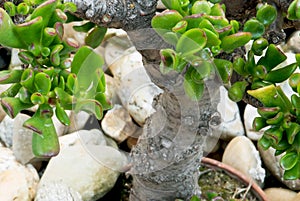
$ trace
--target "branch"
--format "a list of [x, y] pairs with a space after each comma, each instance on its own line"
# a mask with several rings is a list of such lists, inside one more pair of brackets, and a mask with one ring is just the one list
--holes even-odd
[[155, 14], [157, 2], [157, 0], [95, 0], [64, 0], [64, 2], [72, 2], [77, 5], [78, 11], [75, 13], [78, 17], [89, 20], [101, 26], [109, 27], [114, 28], [121, 28], [127, 31], [132, 30], [140, 29], [150, 27], [152, 18]]

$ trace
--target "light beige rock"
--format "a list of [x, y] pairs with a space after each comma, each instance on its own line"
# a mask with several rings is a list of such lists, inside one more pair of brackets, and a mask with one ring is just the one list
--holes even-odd
[[231, 166], [245, 174], [247, 176], [254, 179], [255, 180], [259, 183], [263, 183], [265, 176], [265, 171], [261, 166], [261, 160], [259, 154], [251, 140], [244, 136], [238, 136], [231, 140], [229, 144], [227, 146], [225, 150], [223, 155], [222, 162]]
[[114, 139], [118, 142], [120, 143], [127, 139], [130, 136], [135, 137], [139, 137], [135, 135], [137, 134], [141, 128], [134, 124], [131, 117], [126, 109], [120, 105], [115, 105], [112, 109], [108, 111], [104, 117], [101, 122], [101, 126], [103, 130], [106, 134]]
[[292, 201], [299, 201], [300, 199], [300, 192], [291, 200]]
[[24, 166], [17, 162], [11, 150], [7, 148], [0, 147], [0, 201], [13, 201], [11, 200], [19, 201], [30, 201], [34, 198], [39, 180], [39, 177], [37, 172], [32, 165], [28, 164], [29, 165]]
[[218, 110], [221, 115], [222, 119], [223, 119], [221, 124], [218, 128], [218, 129], [221, 133], [221, 139], [225, 140], [229, 140], [237, 136], [242, 136], [245, 134], [244, 127], [242, 123], [239, 111], [239, 109], [236, 103], [232, 101], [228, 98], [228, 94], [227, 90], [223, 87], [220, 87], [220, 91], [221, 97], [220, 102], [218, 106]]
[[106, 74], [105, 75], [106, 88], [105, 93], [106, 99], [113, 105], [117, 104], [121, 104], [121, 102], [117, 94], [117, 89], [116, 80], [112, 77]]
[[[118, 151], [115, 147], [107, 146], [108, 142], [102, 133], [98, 130], [94, 129], [90, 131], [79, 131], [59, 138], [62, 146], [59, 154], [51, 159], [41, 179], [41, 185], [45, 185], [60, 182], [81, 194], [83, 200], [88, 201], [93, 201], [99, 199], [113, 187], [119, 175], [119, 171], [127, 164], [127, 160], [124, 154]], [[70, 135], [73, 135], [71, 139]]]
[[122, 56], [111, 65], [109, 67], [116, 81], [117, 89], [117, 93], [120, 99], [123, 106], [127, 109], [129, 113], [132, 117], [139, 125], [143, 125], [145, 121], [154, 111], [152, 104], [154, 97], [163, 92], [162, 90], [152, 83], [145, 70], [142, 62], [142, 58], [140, 54], [133, 48], [130, 49], [126, 50], [125, 56]]
[[73, 189], [72, 189], [66, 185], [60, 182], [54, 183], [55, 182], [45, 185], [41, 185], [39, 186], [37, 194], [34, 201], [78, 201], [82, 201], [81, 195]]
[[31, 160], [35, 158], [35, 157], [32, 151], [32, 137], [33, 131], [23, 127], [23, 123], [28, 119], [30, 118], [30, 116], [23, 114], [18, 114], [13, 123], [13, 142], [12, 149], [16, 158], [20, 163], [25, 164], [29, 163]]
[[278, 188], [267, 188], [269, 189], [265, 189], [264, 191], [268, 199], [268, 201], [293, 201], [297, 195], [297, 193], [288, 189]]
[[73, 22], [65, 24], [64, 25], [64, 40], [68, 39], [66, 38], [71, 38], [78, 42], [80, 45], [84, 45], [84, 40], [86, 36], [86, 33], [82, 32], [78, 32], [73, 29], [73, 26], [79, 26], [87, 22], [88, 21], [79, 21], [77, 22]]
[[284, 180], [283, 177], [283, 170], [280, 166], [279, 162], [281, 157], [281, 155], [277, 156], [275, 156], [275, 149], [271, 148], [267, 149], [269, 150], [264, 150], [259, 146], [258, 145], [258, 149], [266, 167], [272, 174], [274, 176], [280, 181], [288, 187], [289, 189], [294, 190], [300, 190], [300, 179], [294, 180]]
[[157, 4], [157, 9], [166, 9], [166, 8], [162, 2], [160, 1], [162, 0], [159, 0]]
[[107, 35], [115, 35], [115, 36], [109, 39], [104, 47], [105, 49], [104, 56], [106, 64], [109, 66], [111, 65], [121, 57], [127, 54], [129, 52], [125, 51], [132, 46], [132, 44], [129, 39], [125, 31], [124, 31], [120, 29], [108, 29]]

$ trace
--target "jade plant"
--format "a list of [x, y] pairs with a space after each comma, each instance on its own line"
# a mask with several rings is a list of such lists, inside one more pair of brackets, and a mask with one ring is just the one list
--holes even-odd
[[[100, 120], [103, 110], [109, 107], [104, 94], [105, 88], [105, 78], [101, 67], [104, 63], [103, 59], [88, 46], [79, 46], [78, 42], [71, 39], [63, 40], [64, 28], [63, 23], [69, 22], [67, 12], [76, 12], [76, 6], [72, 3], [63, 3], [57, 0], [27, 0], [17, 5], [11, 2], [4, 2], [4, 9], [0, 8], [0, 44], [7, 47], [19, 49], [18, 57], [23, 64], [20, 68], [14, 68], [6, 70], [0, 72], [0, 84], [12, 84], [9, 88], [1, 94], [1, 105], [7, 114], [12, 118], [16, 117], [20, 112], [32, 108], [36, 109], [32, 117], [25, 121], [23, 126], [33, 131], [32, 142], [32, 149], [34, 154], [38, 157], [51, 157], [57, 155], [59, 151], [59, 146], [58, 139], [52, 118], [55, 115], [62, 124], [67, 126], [71, 123], [66, 110], [83, 111], [93, 114]], [[86, 44], [96, 44], [89, 42], [93, 37], [105, 34], [106, 30], [100, 29], [94, 26], [89, 26], [90, 31]], [[17, 24], [12, 20], [16, 17], [24, 19], [22, 23]]]
[[[275, 44], [270, 44], [264, 36], [265, 32], [276, 19], [277, 12], [275, 7], [266, 3], [257, 5], [256, 16], [246, 21], [242, 26], [235, 20], [227, 20], [225, 13], [225, 5], [215, 1], [205, 1], [162, 0], [168, 9], [156, 15], [152, 20], [152, 26], [161, 37], [175, 48], [165, 49], [160, 50], [161, 60], [161, 71], [166, 72], [172, 69], [179, 72], [186, 71], [184, 84], [187, 93], [195, 100], [200, 100], [204, 89], [204, 80], [216, 69], [228, 90], [229, 98], [237, 102], [243, 100], [247, 94], [257, 99], [261, 104], [256, 107], [260, 116], [254, 119], [253, 126], [254, 130], [258, 131], [267, 127], [262, 137], [259, 141], [259, 145], [264, 149], [271, 147], [276, 149], [276, 155], [283, 154], [280, 161], [280, 165], [284, 170], [284, 179], [300, 179], [300, 74], [295, 72], [300, 63], [300, 54], [295, 54], [296, 62], [285, 66], [281, 64], [288, 58]], [[251, 40], [253, 41], [245, 59], [243, 55], [236, 57], [231, 61], [220, 57], [221, 53], [231, 53], [238, 48], [247, 44]], [[299, 18], [299, 1], [293, 1], [288, 10], [287, 17], [292, 20]], [[295, 92], [290, 98], [283, 92], [278, 83], [288, 80], [291, 87]], [[234, 73], [240, 78], [232, 83], [231, 78]]]

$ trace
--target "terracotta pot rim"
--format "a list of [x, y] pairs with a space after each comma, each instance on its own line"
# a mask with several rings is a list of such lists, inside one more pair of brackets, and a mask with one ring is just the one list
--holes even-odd
[[201, 161], [201, 163], [216, 167], [222, 169], [231, 174], [234, 175], [243, 182], [251, 185], [251, 189], [253, 189], [256, 194], [260, 197], [262, 201], [268, 201], [266, 195], [259, 185], [254, 181], [253, 180], [234, 168], [228, 165], [214, 159], [203, 157]]

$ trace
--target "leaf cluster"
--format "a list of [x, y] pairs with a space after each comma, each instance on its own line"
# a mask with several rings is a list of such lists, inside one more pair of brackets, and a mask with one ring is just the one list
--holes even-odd
[[[95, 115], [99, 120], [102, 116], [102, 111], [109, 107], [104, 95], [105, 87], [105, 81], [104, 74], [101, 68], [104, 62], [102, 58], [95, 53], [90, 47], [86, 46], [80, 47], [77, 41], [70, 39], [63, 40], [64, 30], [63, 23], [67, 23], [68, 19], [66, 12], [75, 12], [76, 6], [72, 3], [62, 3], [57, 0], [27, 0], [20, 4], [16, 5], [11, 2], [5, 2], [4, 7], [7, 10], [0, 8], [0, 44], [12, 48], [16, 48], [20, 50], [18, 55], [23, 64], [22, 68], [16, 68], [3, 71], [0, 72], [0, 84], [11, 84], [11, 87], [1, 94], [1, 105], [8, 115], [13, 118], [23, 110], [36, 106], [37, 110], [32, 117], [25, 121], [24, 126], [34, 131], [32, 141], [33, 151], [36, 156], [41, 157], [50, 157], [58, 154], [59, 149], [59, 145], [55, 128], [53, 124], [52, 117], [55, 115], [60, 122], [65, 125], [70, 125], [70, 120], [66, 110], [85, 111]], [[15, 24], [10, 16], [22, 15], [26, 18], [24, 23], [20, 24]]]
[[[257, 109], [260, 116], [254, 119], [253, 128], [257, 131], [263, 128], [267, 128], [259, 142], [264, 149], [271, 147], [276, 148], [276, 155], [283, 154], [279, 165], [285, 170], [284, 179], [300, 179], [300, 99], [299, 95], [300, 89], [300, 74], [295, 72], [300, 64], [300, 54], [295, 54], [296, 62], [285, 66], [281, 64], [288, 58], [275, 44], [269, 44], [267, 39], [263, 38], [264, 33], [277, 18], [276, 8], [268, 4], [258, 4], [256, 16], [246, 21], [243, 27], [235, 20], [228, 21], [225, 15], [226, 7], [218, 2], [202, 0], [162, 0], [168, 9], [156, 15], [152, 21], [152, 26], [164, 40], [173, 45], [174, 49], [161, 49], [161, 68], [163, 72], [174, 70], [185, 73], [185, 88], [188, 95], [195, 100], [199, 100], [203, 93], [205, 79], [209, 77], [216, 69], [228, 89], [229, 98], [236, 102], [243, 100], [246, 93], [260, 101], [264, 106]], [[252, 45], [245, 58], [241, 56], [231, 61], [216, 58], [220, 53], [225, 52], [229, 53], [251, 41]], [[290, 6], [288, 12], [289, 19], [298, 19], [299, 5], [300, 0], [294, 0]], [[294, 93], [291, 97], [287, 97], [279, 86], [279, 83], [288, 80]], [[231, 77], [234, 72], [240, 76], [240, 80], [231, 84]]]

